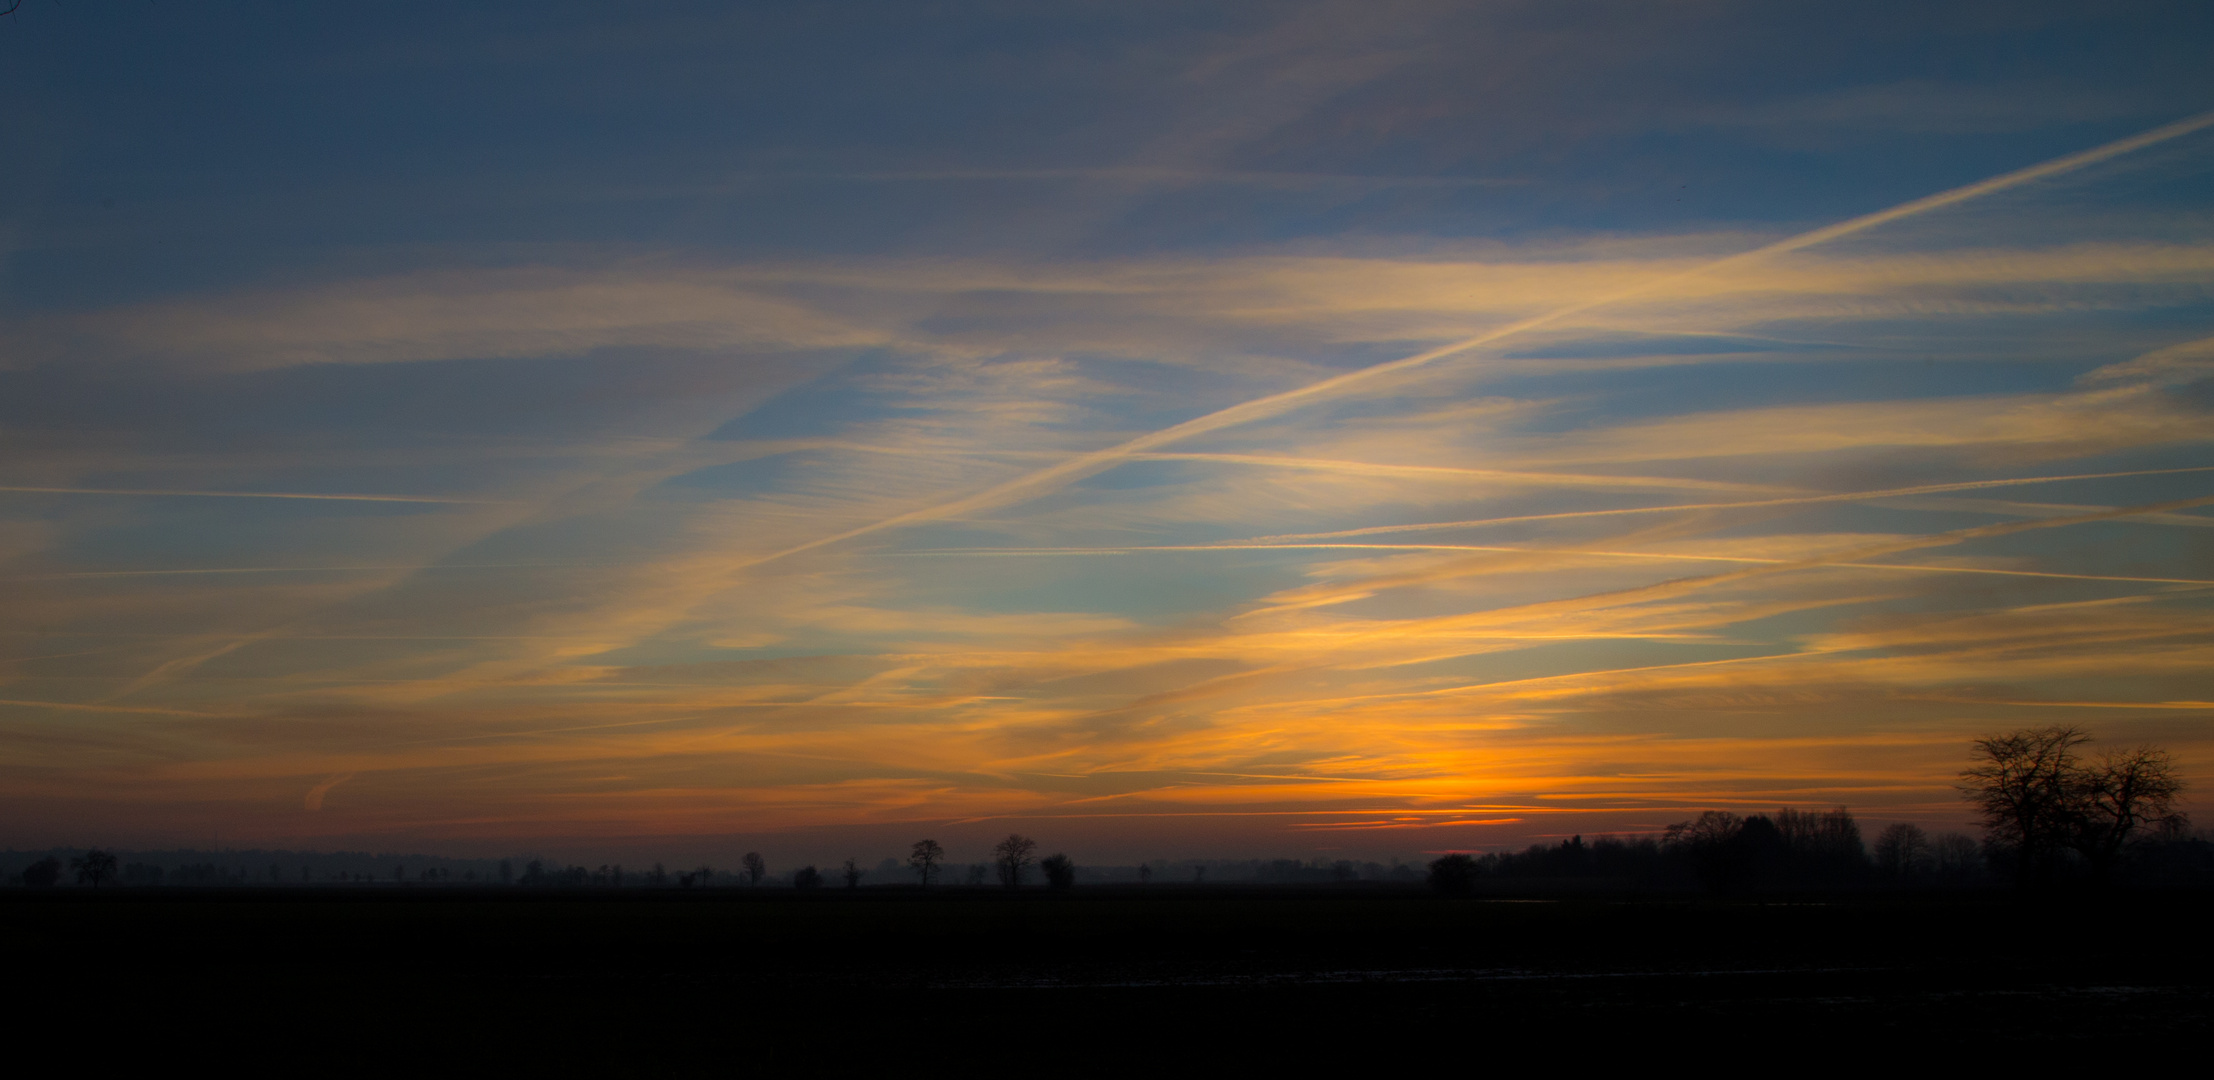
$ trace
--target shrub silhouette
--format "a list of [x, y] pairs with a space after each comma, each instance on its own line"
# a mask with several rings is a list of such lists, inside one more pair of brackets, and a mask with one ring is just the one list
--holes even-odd
[[70, 865], [79, 884], [88, 884], [96, 888], [114, 879], [118, 871], [118, 862], [115, 856], [99, 849], [91, 849], [83, 857], [72, 859]]
[[62, 874], [62, 864], [59, 859], [50, 856], [26, 867], [21, 876], [24, 886], [32, 888], [49, 888], [57, 884]]
[[1046, 876], [1049, 887], [1056, 891], [1067, 891], [1074, 885], [1075, 865], [1067, 855], [1057, 853], [1040, 861], [1039, 867]]
[[1464, 896], [1472, 893], [1479, 871], [1479, 865], [1476, 859], [1467, 854], [1451, 853], [1429, 863], [1428, 883], [1433, 890], [1445, 896]]

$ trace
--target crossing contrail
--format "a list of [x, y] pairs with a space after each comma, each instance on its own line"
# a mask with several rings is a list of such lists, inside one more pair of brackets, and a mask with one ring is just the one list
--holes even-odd
[[1280, 414], [1364, 384], [1527, 333], [1582, 313], [1652, 292], [1677, 283], [1766, 260], [1916, 215], [2082, 168], [2213, 126], [2212, 110], [2109, 143], [1806, 232], [1767, 245], [1541, 313], [1451, 343], [1238, 404], [1028, 473], [964, 497], [889, 517], [736, 563], [732, 570], [747, 569], [878, 532], [954, 517], [1032, 498], [1121, 463], [1137, 455], [1190, 438]]
[[194, 490], [88, 488], [78, 487], [0, 486], [0, 492], [47, 494], [238, 498], [445, 504], [489, 504], [499, 502], [494, 500], [428, 496], [380, 495]]
[[1559, 512], [1454, 521], [1375, 526], [1327, 532], [1273, 535], [1253, 538], [1245, 543], [1261, 544], [1285, 541], [1324, 540], [1410, 532], [1470, 528], [1527, 522], [1660, 513], [1723, 510], [1859, 501], [2072, 481], [2207, 472], [2214, 472], [2214, 465], [2179, 468], [1996, 479], [1781, 498]]

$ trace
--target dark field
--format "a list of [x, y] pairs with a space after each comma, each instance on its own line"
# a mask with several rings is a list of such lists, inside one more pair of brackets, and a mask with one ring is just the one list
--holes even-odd
[[455, 889], [10, 891], [0, 902], [16, 986], [39, 989], [16, 1014], [39, 1039], [104, 1038], [115, 1063], [175, 1056], [181, 1046], [359, 1067], [467, 1060], [633, 1074], [765, 1064], [899, 1072], [904, 1067], [998, 1070], [1097, 1073], [1258, 1061], [1414, 1068], [1425, 1054], [1651, 1058], [1702, 1067], [1932, 1053], [2027, 1056], [2196, 1047], [2214, 1015], [2214, 906], [2197, 894], [2034, 902], [1993, 895], [1777, 901], [1443, 899], [1415, 891], [1156, 888], [1014, 895], [955, 891], [472, 892]]

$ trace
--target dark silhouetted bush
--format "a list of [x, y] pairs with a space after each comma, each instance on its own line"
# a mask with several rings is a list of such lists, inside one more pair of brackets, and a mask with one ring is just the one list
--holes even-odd
[[1433, 861], [1429, 865], [1428, 885], [1442, 895], [1451, 896], [1465, 896], [1472, 892], [1479, 873], [1479, 865], [1476, 859], [1466, 854], [1452, 853]]
[[55, 886], [60, 879], [63, 867], [59, 859], [50, 856], [32, 864], [22, 872], [21, 877], [24, 886], [34, 888], [46, 888]]
[[1067, 855], [1058, 853], [1042, 859], [1039, 864], [1040, 868], [1045, 875], [1049, 886], [1056, 891], [1066, 891], [1073, 886], [1076, 866]]
[[118, 872], [118, 861], [114, 855], [98, 849], [91, 849], [81, 858], [73, 858], [70, 863], [78, 884], [99, 887], [115, 879]]

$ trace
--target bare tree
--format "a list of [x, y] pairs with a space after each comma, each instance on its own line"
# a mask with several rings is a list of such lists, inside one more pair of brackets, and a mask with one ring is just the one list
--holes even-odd
[[994, 847], [993, 851], [995, 868], [1002, 886], [1009, 889], [1019, 888], [1025, 873], [1033, 861], [1036, 841], [1012, 832]]
[[2143, 827], [2183, 823], [2183, 815], [2174, 811], [2174, 803], [2184, 786], [2170, 755], [2163, 750], [2143, 745], [2133, 750], [2103, 754], [2083, 786], [2076, 845], [2099, 877], [2107, 875], [2133, 834]]
[[912, 846], [908, 864], [919, 875], [923, 887], [927, 888], [945, 854], [943, 847], [933, 839], [925, 839], [917, 842]]
[[115, 856], [99, 849], [91, 849], [83, 857], [70, 859], [70, 867], [75, 873], [77, 882], [81, 885], [88, 884], [96, 888], [114, 879], [117, 873], [117, 860]]
[[847, 889], [857, 889], [864, 872], [859, 868], [857, 859], [850, 857], [843, 864], [842, 871]]
[[1989, 844], [2012, 854], [2018, 880], [2025, 883], [2050, 875], [2057, 854], [2073, 839], [2081, 773], [2076, 748], [2090, 739], [2088, 734], [2071, 726], [2022, 730], [1975, 740], [1973, 753], [1980, 763], [1960, 773], [1962, 794], [1977, 808]]
[[758, 852], [748, 852], [742, 858], [741, 862], [744, 874], [750, 886], [757, 886], [767, 872], [765, 860]]
[[1875, 859], [1880, 870], [1886, 877], [1896, 880], [1909, 880], [1920, 876], [1928, 869], [1932, 859], [1932, 851], [1927, 833], [1912, 823], [1895, 823], [1879, 833], [1874, 849]]
[[2018, 882], [2026, 884], [2050, 878], [2066, 850], [2082, 856], [2095, 877], [2105, 878], [2134, 836], [2143, 828], [2184, 821], [2173, 807], [2184, 786], [2170, 755], [2152, 746], [2105, 753], [2094, 763], [2086, 764], [2076, 750], [2091, 737], [2080, 729], [2066, 726], [2024, 730], [1977, 740], [1974, 745], [1979, 764], [1961, 773], [1963, 795], [1980, 810], [1988, 847], [2013, 858]]
[[1974, 838], [1958, 832], [1950, 832], [1938, 835], [1931, 843], [1932, 859], [1936, 874], [1942, 879], [1958, 881], [1975, 878], [1981, 874], [1984, 864], [1983, 850]]

